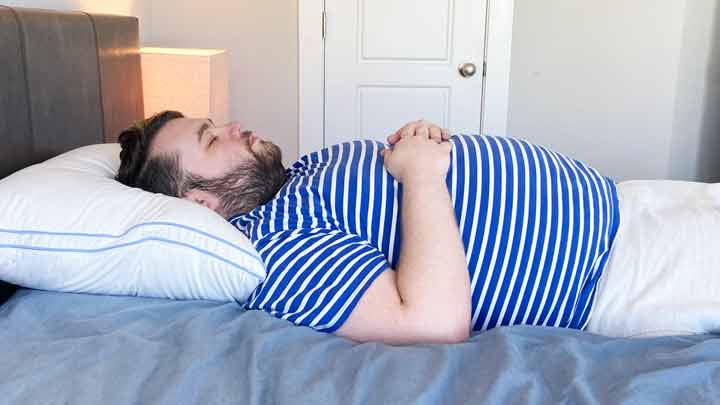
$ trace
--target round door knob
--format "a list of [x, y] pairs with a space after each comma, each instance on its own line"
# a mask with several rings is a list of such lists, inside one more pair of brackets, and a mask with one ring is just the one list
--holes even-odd
[[476, 73], [477, 69], [475, 64], [473, 63], [464, 63], [460, 65], [458, 69], [462, 77], [470, 77], [474, 75]]

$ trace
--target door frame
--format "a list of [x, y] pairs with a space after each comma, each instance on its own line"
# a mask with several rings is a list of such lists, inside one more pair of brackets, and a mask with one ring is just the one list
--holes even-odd
[[[298, 0], [298, 151], [300, 156], [324, 148], [324, 104], [325, 92], [324, 85], [325, 43], [323, 36], [325, 0]], [[486, 0], [486, 14], [485, 53], [486, 73], [483, 85], [481, 128], [483, 134], [505, 135], [507, 131], [510, 70], [514, 0]]]

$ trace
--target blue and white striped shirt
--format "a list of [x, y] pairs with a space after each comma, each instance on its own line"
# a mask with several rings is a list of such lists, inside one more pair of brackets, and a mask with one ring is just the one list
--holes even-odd
[[[470, 278], [473, 329], [479, 331], [512, 324], [539, 325], [585, 329], [594, 299], [597, 283], [609, 254], [619, 222], [617, 193], [614, 182], [582, 163], [518, 139], [501, 137], [460, 135], [452, 137], [451, 165], [446, 180], [465, 249]], [[302, 157], [287, 170], [288, 181], [272, 200], [248, 213], [229, 220], [250, 238], [266, 264], [268, 275], [246, 301], [245, 308], [264, 310], [277, 317], [322, 331], [333, 332], [342, 325], [373, 280], [387, 268], [396, 268], [401, 246], [400, 214], [403, 188], [384, 168], [380, 151], [386, 146], [377, 141], [355, 141], [335, 145]]]

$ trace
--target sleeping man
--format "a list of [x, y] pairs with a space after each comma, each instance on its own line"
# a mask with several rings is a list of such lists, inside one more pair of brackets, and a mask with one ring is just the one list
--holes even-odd
[[[286, 170], [283, 166], [279, 147], [234, 123], [218, 126], [206, 119], [192, 119], [168, 110], [122, 132], [121, 165], [117, 179], [127, 185], [194, 201], [216, 211], [249, 237], [266, 264], [268, 275], [245, 302], [246, 309], [259, 309], [288, 321], [362, 342], [377, 341], [393, 344], [429, 342], [464, 342], [471, 332], [518, 324], [587, 329], [600, 294], [597, 289], [619, 234], [621, 210], [617, 184], [586, 165], [525, 141], [505, 137], [449, 135], [448, 131], [426, 121], [411, 122], [387, 138], [388, 144], [366, 140], [341, 143], [302, 157]], [[602, 325], [592, 330], [603, 334]]]

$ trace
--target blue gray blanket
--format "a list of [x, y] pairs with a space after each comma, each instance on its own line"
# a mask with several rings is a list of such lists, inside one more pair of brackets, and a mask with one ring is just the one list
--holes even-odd
[[608, 338], [572, 330], [532, 327], [503, 327], [473, 336], [467, 343], [455, 345], [420, 345], [404, 347], [357, 343], [294, 325], [258, 311], [245, 311], [237, 305], [208, 302], [83, 295], [21, 290], [0, 308], [0, 404], [267, 404], [276, 403], [371, 404], [458, 404], [467, 403], [518, 404], [569, 403], [573, 404], [672, 403], [702, 404], [720, 402], [720, 335], [628, 339]]

